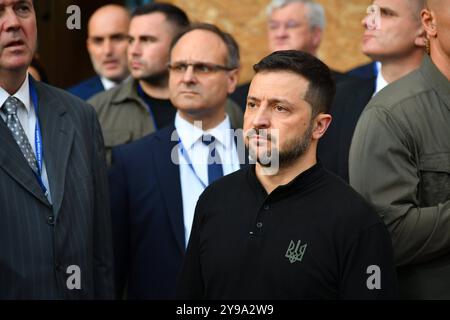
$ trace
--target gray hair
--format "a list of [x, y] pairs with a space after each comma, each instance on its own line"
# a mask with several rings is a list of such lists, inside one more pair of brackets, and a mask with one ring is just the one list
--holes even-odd
[[269, 17], [275, 9], [278, 9], [292, 3], [302, 3], [307, 9], [307, 17], [311, 28], [317, 28], [321, 30], [324, 30], [326, 22], [324, 10], [321, 4], [317, 3], [312, 0], [272, 0], [266, 9], [266, 12]]

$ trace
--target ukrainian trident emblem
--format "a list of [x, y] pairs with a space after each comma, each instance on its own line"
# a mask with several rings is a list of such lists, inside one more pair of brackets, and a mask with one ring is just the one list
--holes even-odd
[[301, 262], [304, 254], [306, 250], [307, 245], [306, 243], [302, 245], [301, 244], [301, 240], [298, 240], [296, 244], [292, 239], [291, 241], [285, 255], [286, 258], [288, 258], [290, 263]]

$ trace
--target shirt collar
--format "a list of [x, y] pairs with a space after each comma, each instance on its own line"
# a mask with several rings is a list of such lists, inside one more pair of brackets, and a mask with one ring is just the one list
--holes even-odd
[[377, 73], [376, 83], [376, 87], [374, 95], [376, 94], [389, 84], [385, 79], [382, 74], [382, 70], [379, 70], [378, 75]]
[[[16, 93], [11, 96], [13, 96], [20, 100], [25, 106], [27, 113], [29, 113], [31, 105], [30, 96], [29, 81], [29, 77], [28, 72], [24, 81], [19, 89]], [[5, 102], [10, 96], [8, 92], [2, 88], [0, 86], [0, 108], [3, 108], [2, 107]]]
[[443, 100], [447, 105], [450, 108], [448, 101], [450, 101], [450, 81], [442, 73], [436, 66], [428, 55], [425, 55], [422, 61], [422, 64], [420, 68], [420, 71], [424, 76], [427, 82], [443, 99]]
[[284, 185], [278, 186], [269, 196], [263, 186], [257, 177], [255, 171], [256, 165], [251, 165], [246, 168], [247, 172], [247, 178], [259, 201], [270, 198], [273, 201], [277, 201], [295, 194], [296, 195], [301, 195], [305, 190], [309, 190], [310, 186], [324, 177], [325, 171], [321, 163], [317, 162], [316, 164], [301, 173], [288, 183]]
[[204, 131], [200, 128], [190, 123], [179, 115], [178, 111], [175, 118], [175, 125], [178, 135], [182, 141], [183, 145], [186, 149], [191, 149], [196, 142], [199, 141], [204, 134], [208, 134], [214, 136], [217, 141], [227, 148], [231, 145], [231, 141], [232, 135], [230, 120], [227, 114], [224, 120], [217, 126], [211, 129]]
[[120, 84], [103, 77], [100, 78], [100, 79], [102, 83], [105, 90], [105, 91], [110, 89], [114, 87], [118, 84]]

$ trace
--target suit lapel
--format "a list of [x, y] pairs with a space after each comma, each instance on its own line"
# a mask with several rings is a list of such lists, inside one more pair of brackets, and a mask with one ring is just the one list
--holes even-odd
[[0, 168], [2, 168], [25, 189], [27, 190], [43, 203], [50, 206], [41, 189], [33, 172], [26, 161], [15, 141], [5, 123], [0, 118], [0, 140], [1, 144], [0, 151]]
[[176, 127], [172, 126], [170, 128], [162, 130], [156, 134], [158, 135], [158, 146], [153, 153], [157, 176], [165, 204], [167, 208], [172, 229], [181, 252], [185, 252], [185, 238], [183, 212], [179, 166], [172, 161], [171, 156], [173, 151], [175, 156], [178, 156], [177, 148], [178, 140], [171, 141], [171, 136]]
[[105, 89], [102, 82], [100, 77], [98, 76], [96, 76], [92, 81], [90, 84], [91, 89], [94, 94], [105, 90]]
[[[157, 177], [168, 213], [172, 229], [181, 252], [185, 253], [185, 237], [182, 198], [179, 166], [172, 161], [172, 153], [176, 158], [178, 163], [178, 134], [172, 138], [172, 133], [176, 130], [174, 126], [172, 126], [155, 133], [159, 145], [152, 152], [156, 169]], [[238, 152], [241, 168], [248, 165], [248, 152], [245, 147], [245, 153], [241, 154]], [[235, 141], [238, 151], [242, 142], [235, 136]]]
[[39, 99], [39, 119], [41, 126], [44, 155], [44, 162], [47, 170], [47, 174], [49, 182], [53, 205], [53, 210], [56, 217], [59, 211], [64, 194], [64, 190], [66, 171], [69, 157], [72, 146], [74, 134], [74, 128], [70, 121], [68, 121], [66, 107], [62, 105], [63, 101], [56, 100], [42, 85], [35, 83]]

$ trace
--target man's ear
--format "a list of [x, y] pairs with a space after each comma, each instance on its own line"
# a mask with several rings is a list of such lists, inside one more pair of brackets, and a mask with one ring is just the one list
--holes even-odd
[[314, 121], [313, 136], [312, 134], [313, 139], [318, 140], [324, 135], [330, 124], [332, 120], [332, 116], [329, 114], [322, 113], [318, 115], [317, 115]]
[[228, 71], [227, 90], [228, 94], [230, 94], [234, 92], [236, 88], [238, 81], [239, 77], [240, 69], [236, 69], [234, 70]]
[[421, 12], [421, 18], [423, 27], [425, 32], [428, 39], [433, 38], [437, 36], [436, 24], [436, 20], [434, 14], [431, 10], [427, 9], [423, 9]]

